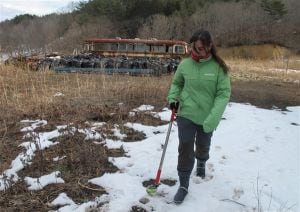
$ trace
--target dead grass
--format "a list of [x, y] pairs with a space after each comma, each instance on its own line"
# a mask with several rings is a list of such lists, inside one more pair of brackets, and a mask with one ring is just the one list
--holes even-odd
[[[100, 121], [110, 116], [114, 121], [117, 119], [121, 120], [127, 117], [129, 110], [140, 105], [140, 103], [151, 104], [157, 107], [158, 110], [166, 105], [166, 96], [171, 81], [171, 77], [138, 77], [114, 75], [86, 74], [58, 74], [51, 71], [39, 72], [33, 72], [10, 66], [1, 66], [0, 67], [0, 139], [3, 140], [1, 136], [3, 136], [7, 130], [7, 126], [27, 118], [37, 118], [46, 119], [49, 121], [64, 122], [90, 120]], [[111, 117], [111, 112], [115, 114]]]
[[[121, 122], [129, 119], [128, 114], [129, 110], [142, 104], [150, 104], [156, 106], [155, 110], [159, 110], [166, 105], [166, 96], [173, 76], [153, 77], [138, 77], [114, 75], [86, 74], [58, 74], [51, 71], [39, 72], [33, 72], [12, 66], [8, 66], [0, 65], [0, 153], [4, 151], [4, 144], [7, 139], [7, 132], [12, 130], [21, 119], [32, 118], [39, 118], [58, 123], [63, 123], [89, 120], [93, 121], [110, 120], [113, 122]], [[276, 50], [279, 56], [274, 59], [258, 60], [248, 59], [232, 58], [225, 59], [231, 69], [231, 77], [234, 90], [232, 100], [237, 101], [244, 101], [257, 103], [255, 94], [248, 98], [249, 94], [247, 88], [251, 84], [254, 90], [257, 83], [257, 92], [264, 84], [259, 82], [266, 82], [264, 90], [267, 95], [272, 94], [274, 87], [279, 89], [275, 90], [281, 97], [286, 96], [282, 105], [289, 104], [289, 99], [296, 100], [291, 104], [299, 103], [299, 98], [300, 72], [286, 72], [287, 67], [300, 71], [300, 57], [295, 55], [290, 56], [288, 62], [282, 59], [282, 55], [287, 54], [285, 49]], [[142, 114], [132, 118], [130, 121], [155, 125], [155, 121], [151, 120], [151, 116], [147, 116]], [[276, 95], [267, 102], [273, 101], [276, 106]], [[269, 52], [274, 47], [269, 46]], [[261, 50], [256, 47], [256, 51]], [[282, 72], [277, 70], [282, 68]], [[281, 90], [285, 91], [280, 94]], [[258, 98], [258, 101], [263, 101]]]
[[[3, 157], [8, 145], [18, 146], [20, 138], [15, 139], [12, 132], [18, 132], [19, 128], [18, 124], [21, 119], [34, 118], [46, 119], [49, 123], [53, 122], [53, 125], [89, 121], [106, 121], [122, 124], [127, 121], [142, 123], [148, 125], [157, 125], [164, 124], [148, 114], [140, 113], [133, 117], [128, 117], [128, 112], [141, 104], [150, 104], [155, 106], [157, 111], [166, 105], [166, 96], [173, 76], [153, 77], [138, 77], [119, 75], [81, 74], [58, 74], [52, 71], [38, 72], [33, 72], [12, 66], [0, 65], [0, 165], [0, 171], [8, 167], [8, 161], [17, 156], [17, 151], [12, 151], [9, 156]], [[288, 66], [300, 71], [300, 57], [292, 55], [288, 65], [285, 60], [279, 59], [256, 60], [250, 59], [231, 58], [225, 59], [231, 69], [231, 76], [233, 91], [231, 100], [237, 102], [248, 102], [263, 107], [269, 108], [276, 105], [282, 108], [288, 105], [299, 105], [300, 72], [279, 71], [276, 69], [284, 69]]]
[[[64, 121], [76, 118], [89, 117], [93, 119], [101, 119], [103, 112], [108, 110], [117, 114], [123, 113], [125, 114], [134, 107], [142, 103], [155, 105], [158, 110], [166, 105], [166, 97], [170, 84], [172, 76], [156, 77], [138, 77], [114, 75], [86, 74], [58, 74], [51, 71], [39, 72], [33, 72], [10, 66], [6, 66], [0, 65], [0, 130], [3, 135], [7, 125], [11, 122], [15, 122], [23, 118], [31, 117], [52, 119]], [[232, 81], [254, 81], [258, 80], [294, 83], [299, 83], [300, 79], [300, 72], [286, 72], [286, 66], [296, 70], [300, 70], [300, 57], [292, 56], [295, 57], [288, 62], [280, 59], [274, 60], [230, 59], [225, 59], [231, 69]]]
[[277, 107], [283, 109], [287, 106], [293, 106], [300, 105], [300, 62], [300, 57], [293, 56], [294, 63], [293, 63], [295, 71], [286, 70], [286, 64], [281, 60], [264, 60], [242, 59], [234, 58], [236, 59], [227, 59], [226, 61], [232, 71], [230, 72], [232, 84], [232, 90], [231, 101], [236, 102], [243, 102], [255, 105], [259, 107], [268, 108]]
[[[127, 128], [123, 124], [129, 121], [128, 112], [142, 103], [156, 105], [158, 110], [165, 106], [165, 97], [168, 89], [170, 78], [116, 76], [77, 74], [58, 74], [51, 72], [32, 72], [9, 66], [0, 66], [0, 106], [1, 110], [0, 114], [1, 126], [1, 143], [0, 147], [1, 163], [0, 169], [1, 173], [8, 168], [11, 162], [21, 151], [18, 146], [22, 141], [21, 125], [19, 121], [27, 118], [32, 119], [39, 118], [48, 120], [48, 124], [36, 130], [38, 132], [52, 131], [58, 125], [71, 122], [78, 127], [86, 127], [85, 121], [99, 121], [107, 122], [107, 134], [113, 136], [112, 129], [114, 124], [118, 124], [122, 133], [128, 134], [125, 141], [137, 141], [144, 139], [145, 135]], [[124, 149], [117, 149], [109, 150], [100, 145], [85, 141], [83, 136], [79, 134], [69, 136], [58, 137], [59, 144], [43, 151], [37, 151], [31, 165], [26, 167], [18, 173], [22, 180], [25, 176], [38, 177], [59, 169], [66, 183], [62, 185], [54, 185], [48, 186], [41, 191], [33, 192], [28, 191], [26, 184], [21, 180], [5, 192], [1, 192], [0, 204], [3, 209], [10, 211], [15, 211], [21, 208], [25, 211], [47, 211], [51, 209], [47, 204], [57, 197], [59, 193], [65, 192], [77, 203], [85, 202], [103, 194], [105, 190], [99, 192], [84, 188], [80, 184], [92, 187], [86, 180], [103, 175], [106, 172], [114, 172], [118, 170], [107, 160], [109, 156], [116, 157], [125, 155]], [[142, 119], [141, 123], [145, 123], [157, 125], [163, 122], [141, 113], [137, 116]], [[66, 156], [65, 159], [54, 163], [53, 158], [59, 156]], [[54, 95], [61, 92], [63, 96]]]
[[18, 145], [25, 141], [22, 140], [22, 134], [20, 131], [20, 122], [15, 122], [5, 126], [6, 127], [5, 131], [0, 131], [0, 137], [1, 135], [0, 142], [0, 173], [9, 168], [10, 165], [12, 160], [24, 149]]
[[[108, 157], [115, 157], [126, 156], [122, 147], [118, 149], [109, 149], [98, 143], [94, 143], [90, 140], [85, 140], [85, 135], [76, 131], [74, 135], [72, 128], [75, 127], [76, 129], [90, 127], [90, 122], [76, 122], [66, 129], [68, 133], [51, 141], [58, 142], [58, 144], [44, 150], [37, 150], [31, 164], [27, 166], [22, 170], [18, 172], [20, 179], [17, 183], [10, 187], [4, 192], [0, 190], [0, 206], [6, 211], [15, 211], [21, 209], [24, 211], [48, 211], [55, 208], [48, 204], [56, 198], [61, 192], [65, 192], [69, 196], [77, 203], [82, 203], [91, 200], [107, 192], [103, 189], [87, 182], [90, 179], [101, 176], [106, 173], [116, 172], [118, 169], [108, 161]], [[26, 183], [22, 179], [27, 176], [37, 178], [55, 171], [60, 171], [61, 175], [65, 182], [64, 184], [46, 186], [42, 191], [28, 191]], [[101, 120], [107, 123], [96, 129], [104, 138], [112, 138], [116, 120], [112, 113], [112, 117], [102, 117]], [[128, 142], [139, 141], [145, 138], [144, 134], [123, 126], [119, 123], [120, 132], [127, 135], [123, 142]], [[39, 128], [35, 132], [48, 132], [54, 130], [55, 126], [54, 122], [51, 122], [46, 125]], [[52, 160], [57, 157], [64, 158], [57, 161]], [[19, 132], [15, 137], [22, 137]], [[160, 122], [152, 120], [152, 122]]]
[[237, 58], [242, 59], [263, 60], [275, 60], [279, 61], [280, 60], [295, 57], [296, 53], [287, 48], [274, 44], [263, 44], [259, 45], [243, 45], [232, 47], [222, 48], [218, 48], [218, 50], [221, 56], [225, 58], [230, 58], [234, 59]]
[[[32, 72], [11, 66], [0, 66], [0, 173], [9, 167], [10, 163], [22, 150], [17, 147], [22, 141], [21, 127], [20, 120], [41, 118], [48, 121], [47, 125], [37, 130], [42, 132], [54, 130], [56, 125], [72, 123], [76, 126], [82, 128], [86, 127], [86, 121], [92, 122], [96, 121], [108, 123], [101, 129], [110, 139], [114, 136], [111, 130], [117, 123], [121, 132], [127, 135], [126, 141], [137, 141], [143, 139], [145, 135], [125, 127], [125, 123], [130, 122], [141, 123], [145, 125], [160, 125], [165, 123], [146, 113], [138, 113], [132, 117], [127, 115], [132, 109], [143, 104], [152, 104], [157, 112], [166, 105], [166, 97], [173, 76], [153, 77], [138, 77], [114, 75], [80, 74], [58, 74], [50, 71], [40, 72]], [[46, 211], [52, 209], [46, 203], [53, 200], [60, 193], [64, 191], [78, 203], [93, 199], [93, 198], [102, 194], [83, 188], [78, 184], [78, 180], [89, 187], [87, 180], [107, 172], [114, 172], [118, 169], [106, 160], [108, 156], [116, 157], [125, 155], [123, 149], [108, 150], [103, 146], [84, 141], [83, 135], [77, 134], [71, 137], [67, 135], [58, 138], [59, 144], [41, 152], [37, 151], [33, 163], [18, 173], [21, 178], [25, 176], [37, 177], [57, 170], [61, 171], [63, 179], [67, 182], [63, 185], [55, 185], [47, 186], [43, 191], [29, 192], [24, 182], [20, 181], [6, 192], [0, 192], [0, 206], [8, 211], [16, 211], [22, 208], [26, 211]], [[225, 60], [231, 68], [231, 74], [233, 93], [230, 101], [239, 102], [248, 102], [262, 107], [269, 108], [275, 105], [281, 108], [294, 105], [300, 105], [299, 73], [280, 71], [274, 69], [284, 69], [285, 65], [281, 60], [270, 60], [232, 59]], [[299, 62], [292, 62], [288, 64], [295, 69], [300, 70]], [[59, 156], [67, 156], [64, 160], [53, 163], [53, 158]], [[132, 211], [138, 211], [138, 208], [133, 208]], [[298, 61], [299, 57], [292, 60]]]
[[157, 100], [161, 100], [166, 98], [157, 98], [164, 94], [169, 86], [170, 78], [166, 77], [159, 78], [155, 77], [135, 77], [115, 75], [79, 74], [57, 74], [51, 71], [41, 72], [32, 72], [9, 66], [0, 66], [0, 92], [1, 90], [0, 103], [1, 109], [6, 108], [25, 114], [36, 109], [39, 115], [46, 113], [40, 109], [48, 105], [55, 105], [65, 102], [77, 109], [83, 105], [98, 106], [103, 106], [122, 102], [127, 106], [129, 104], [134, 105], [141, 101], [146, 102], [152, 102], [158, 105], [162, 103], [161, 101], [157, 102]]
[[[61, 175], [65, 182], [64, 184], [47, 186], [41, 191], [28, 191], [26, 184], [22, 180], [8, 189], [6, 192], [1, 192], [0, 204], [2, 208], [20, 209], [21, 208], [25, 211], [47, 211], [51, 209], [47, 204], [54, 200], [60, 192], [65, 192], [77, 203], [82, 203], [90, 200], [105, 193], [105, 189], [88, 184], [88, 180], [97, 177], [101, 176], [105, 173], [117, 172], [115, 171], [119, 170], [108, 161], [108, 157], [112, 156], [116, 157], [125, 155], [123, 149], [115, 150], [109, 150], [105, 147], [99, 144], [95, 144], [91, 141], [84, 140], [85, 136], [77, 132], [74, 135], [68, 134], [55, 139], [60, 143], [50, 148], [42, 151], [37, 151], [31, 165], [26, 167], [18, 173], [19, 177], [23, 180], [25, 176], [35, 177], [36, 178], [50, 173], [54, 171], [60, 171]], [[54, 162], [52, 158], [65, 156], [64, 159]], [[23, 201], [15, 203], [18, 199]], [[96, 190], [88, 189], [92, 187]]]
[[289, 65], [279, 60], [274, 61], [272, 60], [256, 60], [234, 59], [227, 59], [226, 61], [231, 68], [231, 72], [232, 80], [239, 81], [254, 81], [258, 80], [283, 82], [294, 83], [299, 84], [300, 78], [300, 56], [299, 59], [299, 64], [295, 58], [293, 65], [295, 65], [291, 71], [291, 61]]

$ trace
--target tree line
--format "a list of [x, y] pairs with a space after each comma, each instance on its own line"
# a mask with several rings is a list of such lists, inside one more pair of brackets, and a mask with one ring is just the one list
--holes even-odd
[[90, 0], [86, 2], [81, 2], [74, 6], [71, 13], [52, 14], [41, 17], [29, 14], [19, 15], [12, 19], [0, 23], [0, 51], [28, 50], [32, 49], [44, 52], [51, 52], [56, 51], [69, 53], [76, 48], [81, 49], [84, 39], [92, 37], [154, 38], [161, 39], [178, 39], [187, 41], [192, 33], [199, 28], [208, 29], [212, 34], [218, 46], [224, 46], [248, 45], [266, 43], [276, 43], [300, 51], [300, 34], [299, 30], [300, 22], [299, 12], [300, 0]]

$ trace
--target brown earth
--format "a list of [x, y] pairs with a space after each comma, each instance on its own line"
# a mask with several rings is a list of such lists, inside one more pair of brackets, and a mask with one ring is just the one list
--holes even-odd
[[286, 106], [300, 106], [300, 83], [295, 83], [264, 81], [232, 81], [232, 89], [231, 102], [245, 103], [249, 103], [258, 107], [269, 109], [276, 107], [286, 111]]

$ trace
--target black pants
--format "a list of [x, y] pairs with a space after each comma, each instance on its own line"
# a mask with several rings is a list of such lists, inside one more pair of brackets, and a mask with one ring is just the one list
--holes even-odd
[[[185, 172], [191, 172], [194, 165], [195, 157], [200, 160], [205, 161], [209, 160], [209, 152], [212, 134], [213, 133], [204, 133], [202, 125], [198, 125], [187, 119], [182, 117], [177, 116], [178, 132], [179, 137], [178, 158], [178, 163], [177, 170]], [[196, 146], [196, 149], [193, 148]]]

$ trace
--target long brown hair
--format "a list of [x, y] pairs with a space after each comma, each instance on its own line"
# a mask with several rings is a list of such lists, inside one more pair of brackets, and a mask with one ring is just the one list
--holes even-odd
[[215, 46], [212, 40], [212, 38], [209, 32], [205, 30], [197, 30], [192, 36], [190, 39], [190, 43], [196, 42], [197, 40], [201, 40], [201, 41], [203, 45], [207, 52], [209, 48], [211, 45], [211, 49], [210, 51], [212, 55], [212, 56], [216, 61], [222, 68], [225, 74], [227, 74], [229, 70], [228, 66], [226, 64], [222, 58], [217, 54], [217, 51]]

